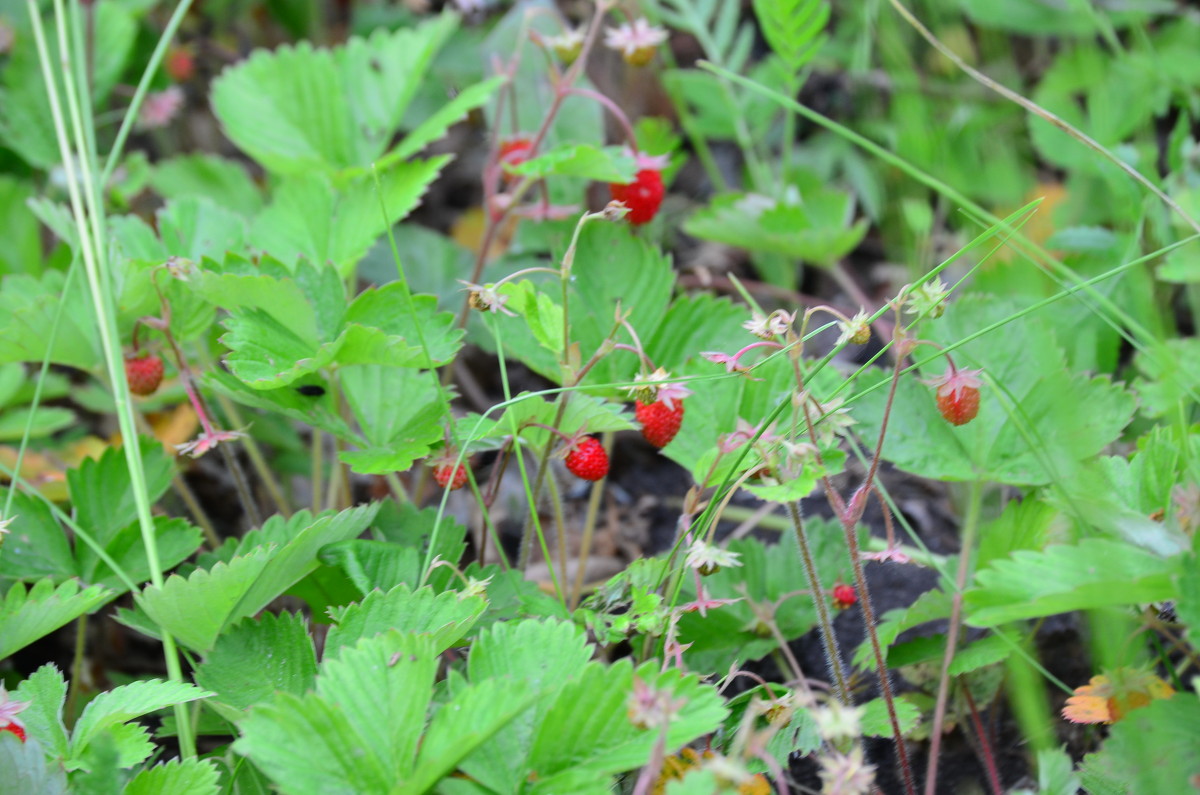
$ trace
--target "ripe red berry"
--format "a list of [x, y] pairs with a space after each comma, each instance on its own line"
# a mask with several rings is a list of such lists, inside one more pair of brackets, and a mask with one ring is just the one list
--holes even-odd
[[683, 402], [679, 399], [672, 401], [674, 408], [670, 408], [661, 400], [646, 404], [639, 400], [635, 401], [635, 414], [642, 427], [642, 434], [646, 440], [656, 447], [661, 448], [670, 443], [676, 435], [680, 428], [684, 412]]
[[462, 487], [467, 481], [468, 475], [465, 465], [460, 464], [456, 468], [451, 464], [442, 464], [434, 467], [433, 474], [435, 480], [439, 486], [444, 488], [449, 484], [450, 490], [456, 490]]
[[590, 481], [598, 481], [607, 475], [609, 468], [609, 462], [607, 453], [602, 445], [595, 437], [585, 436], [577, 441], [565, 459], [566, 466], [570, 472], [580, 478]]
[[0, 732], [9, 732], [13, 734], [23, 743], [26, 741], [26, 733], [23, 728], [23, 727], [15, 723], [7, 723], [6, 725], [0, 726]]
[[656, 214], [663, 200], [664, 190], [661, 174], [658, 170], [646, 168], [638, 171], [634, 182], [627, 184], [610, 183], [609, 187], [612, 199], [623, 202], [629, 209], [627, 217], [631, 224], [640, 225], [649, 222]]
[[163, 378], [164, 372], [164, 362], [158, 355], [144, 353], [139, 356], [126, 356], [125, 361], [125, 372], [130, 391], [135, 395], [146, 396], [153, 394], [159, 386]]
[[978, 376], [983, 371], [956, 369], [952, 366], [944, 374], [926, 383], [937, 388], [936, 403], [938, 410], [947, 421], [956, 426], [966, 424], [977, 416], [980, 404], [980, 391], [981, 381]]
[[958, 426], [965, 424], [977, 416], [980, 402], [980, 394], [978, 388], [967, 387], [954, 391], [938, 392], [937, 399], [937, 407], [944, 418], [953, 425]]
[[164, 61], [164, 67], [169, 76], [177, 83], [183, 83], [191, 80], [195, 73], [195, 65], [191, 50], [181, 47], [170, 50]]
[[857, 595], [855, 590], [852, 586], [845, 584], [839, 584], [834, 587], [832, 591], [833, 603], [834, 607], [840, 610], [846, 609], [854, 605], [857, 601]]
[[515, 136], [502, 141], [499, 147], [498, 159], [501, 164], [510, 167], [514, 167], [523, 163], [529, 159], [532, 151], [532, 140], [526, 136]]

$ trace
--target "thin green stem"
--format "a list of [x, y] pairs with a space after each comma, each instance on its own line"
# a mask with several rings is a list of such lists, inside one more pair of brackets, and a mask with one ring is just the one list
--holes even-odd
[[950, 682], [949, 668], [955, 655], [961, 624], [963, 593], [967, 584], [982, 507], [982, 481], [976, 480], [970, 482], [967, 509], [962, 530], [960, 556], [952, 601], [945, 652], [943, 658], [931, 733], [931, 741], [925, 783], [925, 795], [935, 795], [941, 742]]
[[104, 563], [110, 568], [126, 589], [136, 594], [138, 585], [125, 570], [108, 552], [89, 531], [82, 527], [52, 501], [15, 471], [0, 462], [0, 472], [9, 478], [13, 488], [20, 487], [28, 494], [42, 502], [51, 513], [80, 540]]
[[86, 642], [86, 634], [88, 617], [86, 614], [77, 618], [71, 674], [66, 701], [63, 710], [63, 716], [64, 722], [68, 729], [72, 729], [78, 716], [77, 708], [80, 690], [83, 679], [83, 670]]
[[[1082, 292], [1112, 317], [1101, 315], [1119, 334], [1150, 359], [1164, 372], [1179, 372], [1183, 370], [1164, 347], [1154, 345], [1155, 337], [1136, 320], [1106, 296], [1091, 288], [1100, 278], [1085, 280], [1037, 244], [1015, 230], [1012, 244], [1021, 252], [1046, 268], [1045, 272], [1063, 288], [1064, 293], [1040, 302], [998, 325], [1008, 322], [1041, 306], [1061, 299], [1064, 295]], [[700, 63], [701, 68], [723, 75], [728, 79], [774, 101], [814, 123], [833, 132], [961, 206], [972, 215], [995, 228], [1006, 229], [1010, 226], [958, 191], [854, 131], [776, 91], [713, 64]], [[1194, 236], [1134, 261], [1140, 263], [1198, 239]], [[1176, 385], [1200, 403], [1200, 395], [1193, 386], [1176, 377]]]
[[[268, 463], [258, 442], [247, 432], [241, 440], [257, 476], [271, 497], [278, 512], [288, 519], [293, 511], [272, 469]], [[230, 427], [237, 428], [246, 428], [247, 424], [234, 403], [224, 395], [217, 392], [216, 400]]]
[[965, 62], [960, 56], [940, 41], [898, 0], [888, 0], [893, 8], [933, 47], [976, 81], [1016, 104], [1028, 112], [1048, 122], [1100, 155], [1144, 187], [1167, 206], [1196, 232], [1200, 234], [1200, 223], [1173, 199], [1131, 165], [1114, 154], [1101, 144], [1060, 117], [978, 71]]
[[[516, 417], [509, 413], [513, 440], [513, 453], [516, 458], [526, 492], [533, 532], [539, 540], [557, 596], [562, 603], [566, 605], [566, 595], [551, 564], [537, 512], [536, 502], [531, 489], [520, 442]], [[497, 358], [500, 368], [502, 388], [506, 403], [512, 401], [511, 393], [498, 318], [493, 316], [492, 330], [497, 348]], [[522, 537], [522, 546], [517, 570], [523, 573], [527, 567], [530, 555], [526, 548], [526, 542], [531, 548], [532, 542], [527, 526], [526, 537]], [[548, 464], [544, 457], [539, 465], [538, 474], [539, 479], [544, 476]], [[554, 439], [552, 435], [547, 446], [554, 444]]]
[[201, 529], [211, 549], [215, 549], [221, 545], [221, 540], [207, 514], [182, 475], [177, 472], [172, 477], [172, 487], [188, 509], [196, 523]]
[[[549, 465], [550, 455], [559, 440], [551, 433], [539, 454], [535, 479], [530, 496], [529, 508], [530, 512], [522, 534], [517, 567], [518, 571], [524, 572], [528, 567], [532, 554], [534, 536], [541, 538], [541, 530], [537, 512], [538, 502]], [[556, 412], [550, 427], [558, 429], [566, 413], [566, 392], [559, 394], [556, 404]], [[514, 419], [513, 435], [515, 439], [519, 432]], [[516, 449], [519, 463], [523, 461], [519, 454], [520, 449], [519, 444]], [[521, 463], [523, 477], [525, 473], [523, 463]]]
[[[54, 8], [59, 51], [59, 65], [75, 148], [74, 158], [71, 149], [71, 136], [64, 116], [39, 10], [34, 0], [26, 0], [30, 16], [68, 187], [72, 214], [88, 281], [100, 338], [113, 391], [119, 426], [126, 442], [123, 446], [152, 583], [161, 588], [163, 577], [156, 536], [128, 386], [125, 378], [107, 259], [107, 249], [104, 233], [104, 213], [100, 198], [99, 186], [95, 180], [96, 158], [87, 143], [90, 139], [80, 107], [79, 87], [75, 81], [72, 51], [68, 43], [67, 17], [62, 0], [55, 0]], [[173, 681], [183, 682], [183, 677], [174, 641], [169, 633], [161, 631], [168, 674]], [[195, 756], [194, 738], [186, 728], [180, 728], [180, 749], [185, 758]], [[175, 709], [181, 722], [186, 716], [182, 704]]]
[[107, 184], [120, 160], [126, 141], [137, 118], [138, 113], [146, 95], [170, 44], [192, 4], [193, 0], [181, 0], [170, 17], [147, 64], [108, 156], [99, 180], [101, 186]]
[[[69, 302], [68, 297], [78, 270], [78, 262], [72, 262], [66, 273], [60, 298], [56, 307], [53, 321], [46, 342], [46, 348], [35, 383], [34, 390], [25, 427], [23, 431], [13, 470], [20, 473], [36, 417], [46, 377], [63, 316]], [[11, 517], [11, 508], [15, 490], [11, 488], [6, 496], [3, 512], [0, 519]]]
[[[552, 477], [548, 479], [548, 490], [551, 502], [556, 536], [558, 562], [559, 566], [559, 577], [564, 584], [568, 582], [569, 573], [567, 567], [567, 549], [566, 526], [561, 493], [556, 479]], [[551, 565], [547, 558], [547, 567]]]
[[316, 427], [312, 427], [311, 432], [310, 469], [311, 511], [314, 516], [320, 513], [324, 466], [324, 433]]
[[[578, 556], [578, 569], [572, 586], [569, 603], [569, 608], [573, 610], [578, 606], [585, 580], [586, 566], [591, 552], [600, 504], [605, 492], [606, 475], [593, 484], [586, 510], [580, 550]], [[607, 453], [611, 454], [613, 435], [612, 431], [607, 431], [602, 434], [602, 443]]]

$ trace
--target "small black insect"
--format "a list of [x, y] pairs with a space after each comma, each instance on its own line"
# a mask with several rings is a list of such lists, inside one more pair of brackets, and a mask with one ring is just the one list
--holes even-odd
[[312, 397], [319, 397], [324, 395], [326, 391], [324, 387], [314, 384], [308, 384], [304, 385], [296, 386], [296, 391], [305, 396]]

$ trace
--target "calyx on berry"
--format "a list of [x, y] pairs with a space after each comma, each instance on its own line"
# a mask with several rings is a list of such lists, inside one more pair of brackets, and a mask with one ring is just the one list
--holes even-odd
[[944, 374], [934, 379], [924, 382], [936, 388], [936, 402], [939, 412], [947, 421], [956, 426], [965, 424], [977, 416], [980, 403], [980, 387], [982, 383], [978, 376], [983, 370], [965, 370], [956, 368], [952, 363]]

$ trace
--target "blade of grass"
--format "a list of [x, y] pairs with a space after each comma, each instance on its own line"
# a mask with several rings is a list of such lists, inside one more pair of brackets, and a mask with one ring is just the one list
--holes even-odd
[[960, 56], [934, 36], [899, 0], [889, 0], [890, 4], [903, 19], [940, 53], [979, 83], [1053, 125], [1116, 166], [1158, 198], [1195, 231], [1200, 234], [1200, 223], [1170, 197], [1134, 167], [1118, 157], [1097, 141], [1055, 114], [975, 69], [965, 62]]
[[[1157, 338], [1111, 300], [1091, 288], [1092, 280], [1085, 280], [1039, 245], [1017, 231], [1012, 234], [1012, 243], [1018, 250], [1046, 268], [1046, 273], [1064, 289], [1073, 293], [1082, 290], [1084, 296], [1094, 301], [1102, 310], [1101, 317], [1137, 350], [1155, 361], [1162, 372], [1182, 372], [1179, 362], [1164, 349], [1155, 345]], [[701, 68], [726, 75], [732, 81], [772, 100], [818, 125], [837, 134], [962, 207], [986, 225], [1006, 225], [1000, 219], [952, 187], [923, 171], [876, 143], [819, 113], [772, 89], [710, 63], [699, 62]], [[1195, 385], [1176, 383], [1194, 400], [1200, 403], [1200, 396]], [[1158, 255], [1199, 239], [1198, 235], [1159, 250]], [[1166, 361], [1158, 361], [1159, 357], [1165, 357]]]
[[[153, 584], [161, 586], [163, 581], [155, 528], [153, 522], [128, 385], [125, 376], [108, 268], [100, 190], [95, 178], [95, 157], [88, 144], [90, 137], [85, 129], [93, 120], [82, 116], [78, 85], [74, 77], [72, 50], [68, 43], [66, 11], [62, 0], [55, 0], [54, 7], [58, 45], [59, 66], [71, 129], [64, 117], [57, 79], [51, 60], [39, 9], [35, 0], [26, 0], [66, 178], [72, 215], [78, 237], [98, 329], [112, 388], [142, 536]], [[167, 672], [172, 681], [183, 682], [182, 672], [173, 638], [164, 631], [162, 635]], [[183, 757], [195, 757], [194, 739], [188, 727], [186, 708], [178, 704], [175, 714], [180, 723], [180, 747]], [[76, 150], [72, 154], [72, 135]]]

